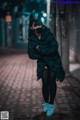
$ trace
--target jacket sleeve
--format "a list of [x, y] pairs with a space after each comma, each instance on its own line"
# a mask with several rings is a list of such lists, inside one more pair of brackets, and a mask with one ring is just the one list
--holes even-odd
[[29, 58], [34, 59], [39, 59], [40, 57], [39, 53], [38, 52], [35, 48], [35, 46], [32, 41], [29, 41], [28, 44], [28, 52]]
[[51, 33], [48, 37], [49, 41], [44, 43], [45, 44], [40, 44], [38, 50], [39, 53], [43, 55], [50, 55], [54, 53], [58, 50], [58, 43], [54, 37], [55, 36]]

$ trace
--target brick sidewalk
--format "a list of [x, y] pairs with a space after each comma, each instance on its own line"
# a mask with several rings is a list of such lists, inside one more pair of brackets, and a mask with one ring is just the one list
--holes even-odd
[[61, 83], [57, 82], [58, 89], [57, 90], [57, 94], [55, 100], [56, 106], [57, 106], [55, 115], [52, 116], [48, 118], [45, 115], [42, 111], [42, 108], [43, 100], [41, 87], [42, 85], [41, 80], [37, 81], [36, 78], [36, 61], [32, 60], [28, 58], [27, 54], [11, 54], [11, 53], [7, 55], [1, 55], [0, 58], [0, 111], [9, 111], [10, 115], [10, 120], [33, 120], [34, 117], [34, 120], [79, 120], [80, 118], [80, 81], [76, 79], [72, 78], [69, 77], [65, 79], [63, 83]]

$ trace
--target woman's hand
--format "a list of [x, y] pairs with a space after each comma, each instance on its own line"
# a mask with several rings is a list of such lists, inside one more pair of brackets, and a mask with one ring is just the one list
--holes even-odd
[[37, 51], [39, 47], [39, 46], [38, 44], [36, 47]]

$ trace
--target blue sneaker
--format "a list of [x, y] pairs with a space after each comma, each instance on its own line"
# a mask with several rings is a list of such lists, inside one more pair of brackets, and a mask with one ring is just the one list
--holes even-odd
[[43, 106], [43, 110], [45, 113], [48, 109], [48, 107], [49, 103], [44, 102]]
[[56, 106], [53, 104], [49, 104], [48, 107], [46, 115], [49, 116], [53, 115], [55, 111]]

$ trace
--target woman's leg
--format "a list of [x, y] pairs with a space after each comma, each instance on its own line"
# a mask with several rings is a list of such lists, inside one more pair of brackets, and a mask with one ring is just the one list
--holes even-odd
[[52, 104], [54, 104], [54, 100], [56, 93], [57, 88], [56, 81], [56, 77], [55, 72], [54, 72], [50, 70], [49, 73], [50, 86], [50, 99], [49, 103]]
[[47, 69], [45, 69], [43, 73], [42, 80], [42, 91], [43, 97], [45, 102], [48, 103], [49, 101], [49, 70]]

